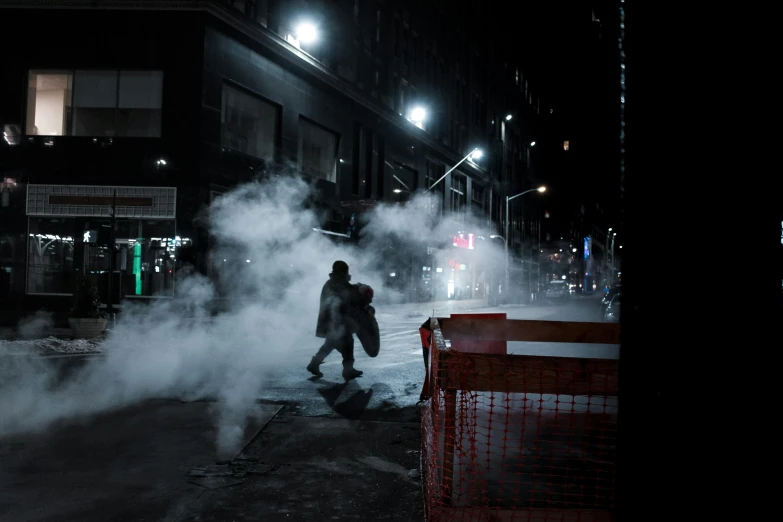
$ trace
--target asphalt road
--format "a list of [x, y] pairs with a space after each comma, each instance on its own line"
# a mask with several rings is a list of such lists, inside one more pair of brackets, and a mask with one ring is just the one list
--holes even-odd
[[[314, 338], [311, 346], [305, 346], [290, 357], [301, 360], [300, 366], [291, 366], [266, 376], [260, 398], [267, 401], [295, 403], [299, 414], [309, 416], [341, 416], [351, 418], [360, 418], [365, 412], [377, 416], [388, 410], [408, 408], [418, 402], [425, 373], [418, 327], [432, 314], [421, 304], [414, 314], [399, 307], [379, 308], [376, 315], [381, 333], [381, 351], [375, 359], [367, 357], [356, 340], [356, 368], [365, 372], [363, 376], [346, 384], [341, 377], [341, 356], [334, 351], [320, 368], [324, 375], [321, 379], [314, 379], [305, 369], [311, 355], [317, 351], [321, 340]], [[561, 303], [544, 302], [534, 306], [504, 306], [493, 308], [460, 309], [458, 303], [453, 311], [461, 313], [506, 313], [509, 319], [594, 322], [600, 318], [600, 305], [597, 297], [570, 299]], [[610, 345], [579, 345], [559, 343], [512, 343], [508, 345], [509, 353], [531, 355], [548, 355], [579, 357], [618, 358], [619, 347]], [[436, 316], [446, 316], [451, 309], [435, 309]]]

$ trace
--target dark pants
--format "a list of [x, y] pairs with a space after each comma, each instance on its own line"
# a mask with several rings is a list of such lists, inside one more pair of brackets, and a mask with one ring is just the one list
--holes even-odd
[[348, 333], [340, 335], [327, 337], [323, 345], [319, 350], [314, 357], [315, 361], [320, 364], [333, 350], [337, 350], [343, 357], [343, 366], [352, 367], [354, 360], [354, 340], [352, 334]]

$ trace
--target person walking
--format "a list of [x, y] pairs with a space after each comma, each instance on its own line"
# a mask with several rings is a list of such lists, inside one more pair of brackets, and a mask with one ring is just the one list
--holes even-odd
[[325, 339], [324, 343], [312, 359], [307, 367], [308, 371], [317, 377], [323, 376], [319, 366], [332, 351], [336, 350], [343, 356], [343, 378], [347, 381], [361, 376], [363, 372], [354, 369], [354, 341], [350, 318], [353, 310], [362, 305], [363, 298], [357, 286], [350, 283], [349, 266], [343, 261], [338, 260], [333, 263], [332, 270], [328, 281], [324, 284], [320, 298], [320, 306], [316, 330], [316, 337]]

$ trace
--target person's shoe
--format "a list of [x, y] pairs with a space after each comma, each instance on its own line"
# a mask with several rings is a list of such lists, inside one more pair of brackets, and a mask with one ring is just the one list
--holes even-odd
[[345, 368], [342, 373], [343, 377], [346, 381], [354, 379], [363, 375], [363, 372], [352, 368]]
[[311, 373], [317, 377], [323, 377], [322, 371], [321, 373], [320, 370], [320, 363], [313, 359], [308, 365], [306, 369]]

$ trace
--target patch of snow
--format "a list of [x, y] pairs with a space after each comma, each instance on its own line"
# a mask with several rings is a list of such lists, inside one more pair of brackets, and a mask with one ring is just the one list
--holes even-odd
[[40, 355], [63, 354], [102, 353], [104, 348], [102, 339], [62, 339], [52, 336], [46, 338], [33, 340], [17, 340], [13, 341], [5, 340], [0, 340], [0, 356], [5, 355]]

